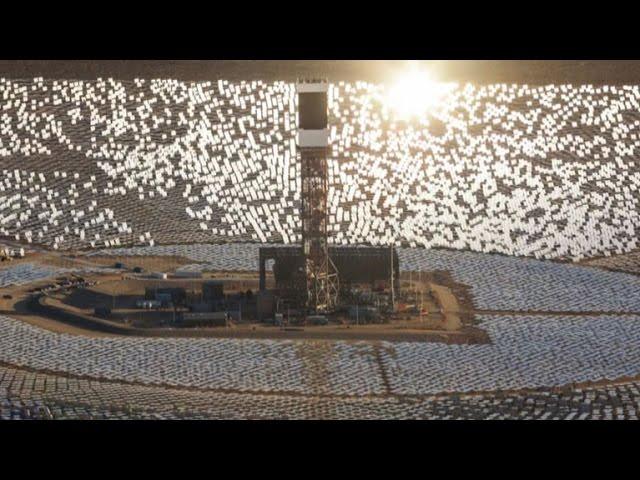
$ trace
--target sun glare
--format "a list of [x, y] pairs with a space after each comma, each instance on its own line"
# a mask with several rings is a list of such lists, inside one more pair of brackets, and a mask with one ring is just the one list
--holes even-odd
[[387, 104], [396, 114], [402, 118], [421, 117], [430, 110], [437, 107], [440, 102], [446, 94], [454, 85], [434, 81], [430, 75], [425, 71], [414, 69], [402, 75], [389, 90], [387, 96]]

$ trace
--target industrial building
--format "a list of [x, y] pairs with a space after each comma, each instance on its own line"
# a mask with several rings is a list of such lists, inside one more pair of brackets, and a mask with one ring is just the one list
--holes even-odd
[[[345, 300], [352, 288], [356, 285], [368, 285], [373, 289], [381, 283], [389, 289], [392, 296], [398, 294], [400, 271], [398, 257], [396, 249], [392, 247], [329, 247], [328, 253], [339, 273], [340, 286], [339, 290], [338, 301]], [[289, 300], [295, 304], [303, 304], [305, 292], [304, 258], [301, 248], [297, 246], [288, 247], [262, 247], [259, 252], [259, 275], [260, 293], [266, 292], [266, 261], [274, 260], [273, 270], [277, 295]]]
[[161, 302], [163, 306], [168, 306], [169, 302], [175, 305], [185, 305], [187, 298], [186, 289], [179, 287], [145, 287], [145, 299], [150, 300], [157, 300]]

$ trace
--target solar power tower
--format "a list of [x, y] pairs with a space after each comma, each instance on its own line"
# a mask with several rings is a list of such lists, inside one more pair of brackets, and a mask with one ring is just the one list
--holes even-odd
[[338, 295], [338, 271], [328, 255], [328, 208], [327, 204], [328, 190], [328, 177], [327, 158], [329, 146], [328, 113], [328, 84], [326, 80], [299, 80], [297, 84], [298, 106], [298, 129], [297, 144], [301, 160], [301, 200], [302, 248], [306, 281], [306, 305], [308, 310], [318, 313], [330, 312], [336, 307]]

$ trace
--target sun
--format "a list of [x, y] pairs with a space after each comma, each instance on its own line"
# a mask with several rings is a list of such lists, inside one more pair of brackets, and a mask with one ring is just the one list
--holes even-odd
[[421, 117], [429, 111], [437, 107], [449, 91], [456, 86], [455, 84], [436, 82], [428, 72], [414, 68], [410, 71], [403, 74], [397, 80], [390, 88], [386, 96], [386, 103], [400, 118], [407, 119], [414, 117]]

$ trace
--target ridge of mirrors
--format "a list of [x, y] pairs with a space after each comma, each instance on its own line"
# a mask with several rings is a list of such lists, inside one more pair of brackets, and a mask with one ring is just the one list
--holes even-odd
[[[402, 121], [385, 102], [385, 86], [363, 82], [330, 84], [329, 226], [332, 243], [441, 247], [549, 259], [579, 259], [630, 252], [638, 247], [640, 169], [636, 157], [640, 127], [639, 86], [547, 85], [463, 85], [450, 89], [438, 105], [419, 117]], [[166, 79], [72, 81], [35, 79], [0, 81], [0, 234], [57, 249], [109, 248], [122, 246], [211, 242], [299, 242], [299, 170], [295, 142], [296, 125], [295, 84], [283, 82], [188, 82]]]

